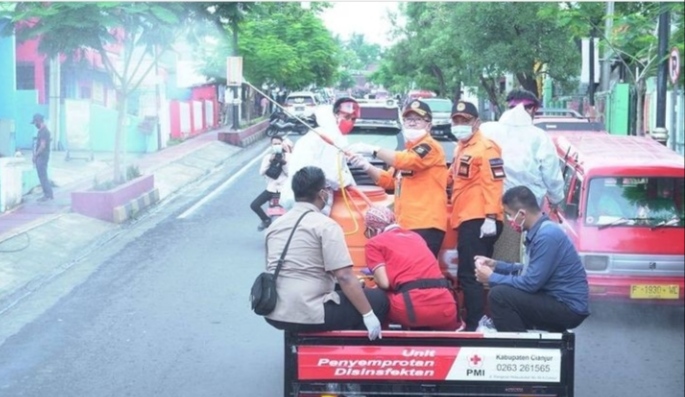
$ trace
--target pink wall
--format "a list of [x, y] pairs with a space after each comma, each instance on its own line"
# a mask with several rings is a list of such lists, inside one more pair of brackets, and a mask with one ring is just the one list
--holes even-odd
[[[217, 89], [215, 85], [203, 85], [205, 86], [193, 87], [191, 91], [191, 99], [194, 100], [208, 101], [212, 101], [214, 109], [213, 125], [208, 125], [203, 121], [203, 129], [205, 130], [218, 125], [219, 119]], [[206, 110], [203, 106], [203, 120], [206, 120]]]
[[46, 104], [46, 92], [48, 87], [45, 86], [45, 56], [38, 52], [38, 40], [27, 40], [21, 44], [17, 43], [16, 48], [16, 59], [17, 63], [29, 63], [33, 64], [35, 69], [34, 76], [36, 89], [38, 93], [38, 104]]

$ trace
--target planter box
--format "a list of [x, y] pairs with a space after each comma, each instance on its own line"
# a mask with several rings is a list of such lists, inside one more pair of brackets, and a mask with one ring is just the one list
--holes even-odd
[[269, 120], [267, 119], [244, 129], [238, 131], [218, 132], [218, 140], [236, 146], [245, 147], [261, 138], [269, 124]]
[[118, 207], [122, 206], [139, 197], [154, 190], [154, 175], [145, 175], [106, 191], [76, 191], [71, 193], [71, 199], [72, 211], [87, 216], [110, 222], [114, 222], [114, 209]]

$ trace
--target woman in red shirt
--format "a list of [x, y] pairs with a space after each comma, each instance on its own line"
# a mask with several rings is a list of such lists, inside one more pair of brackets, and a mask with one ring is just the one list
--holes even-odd
[[461, 323], [457, 318], [457, 304], [451, 290], [449, 282], [442, 274], [437, 260], [428, 247], [424, 239], [415, 232], [401, 228], [396, 224], [393, 211], [384, 207], [370, 207], [365, 216], [366, 229], [365, 234], [368, 240], [365, 246], [366, 265], [373, 274], [375, 282], [378, 287], [387, 291], [390, 304], [389, 323], [399, 324], [406, 328], [429, 328], [433, 330], [457, 330]]

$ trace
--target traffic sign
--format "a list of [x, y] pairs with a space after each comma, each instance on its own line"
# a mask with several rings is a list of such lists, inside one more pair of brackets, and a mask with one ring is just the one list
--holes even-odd
[[679, 49], [674, 47], [671, 51], [669, 59], [669, 74], [670, 80], [673, 85], [676, 85], [680, 76], [680, 69], [681, 67]]
[[242, 57], [227, 57], [227, 67], [226, 71], [227, 85], [230, 86], [241, 86], [243, 81], [243, 61]]

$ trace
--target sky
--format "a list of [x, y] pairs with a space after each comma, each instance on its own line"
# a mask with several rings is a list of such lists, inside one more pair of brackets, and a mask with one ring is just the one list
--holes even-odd
[[397, 11], [398, 2], [337, 2], [331, 1], [332, 7], [324, 11], [321, 16], [327, 28], [335, 34], [339, 34], [343, 39], [347, 39], [352, 33], [360, 33], [365, 35], [365, 41], [378, 44], [384, 47], [388, 47], [391, 43], [387, 36], [392, 26], [386, 16], [388, 10]]

